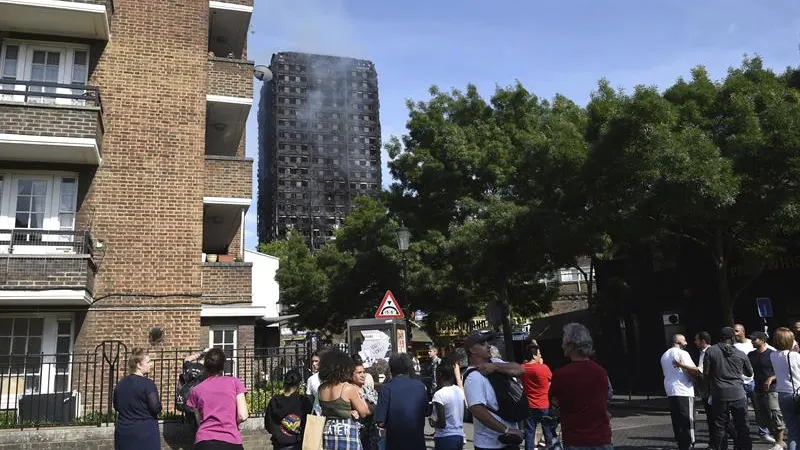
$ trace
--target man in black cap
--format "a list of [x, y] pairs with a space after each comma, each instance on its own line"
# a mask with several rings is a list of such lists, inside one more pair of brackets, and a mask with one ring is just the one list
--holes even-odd
[[714, 425], [711, 437], [710, 448], [716, 450], [721, 449], [725, 431], [732, 417], [736, 431], [735, 448], [743, 450], [752, 450], [752, 441], [750, 437], [747, 415], [747, 399], [742, 380], [742, 376], [753, 377], [753, 371], [750, 361], [744, 353], [734, 347], [735, 330], [730, 327], [726, 327], [721, 330], [720, 343], [706, 349], [703, 366], [704, 377], [709, 381]]
[[465, 374], [464, 387], [466, 400], [470, 411], [474, 419], [474, 446], [476, 450], [493, 449], [517, 449], [518, 445], [503, 443], [512, 441], [516, 438], [518, 442], [522, 442], [522, 435], [518, 428], [518, 424], [505, 421], [492, 411], [499, 411], [499, 405], [492, 386], [486, 375], [496, 372], [513, 377], [522, 375], [524, 371], [521, 365], [514, 363], [507, 363], [497, 359], [491, 360], [489, 341], [494, 335], [477, 332], [473, 332], [465, 339], [464, 348], [467, 352], [469, 360], [469, 366]]
[[757, 331], [750, 334], [749, 338], [756, 349], [749, 353], [748, 357], [753, 368], [755, 384], [753, 398], [753, 403], [756, 420], [760, 429], [767, 429], [775, 440], [774, 449], [783, 448], [783, 436], [785, 428], [781, 411], [778, 402], [778, 394], [775, 389], [776, 385], [776, 377], [770, 355], [776, 350], [768, 345], [768, 337], [765, 332]]

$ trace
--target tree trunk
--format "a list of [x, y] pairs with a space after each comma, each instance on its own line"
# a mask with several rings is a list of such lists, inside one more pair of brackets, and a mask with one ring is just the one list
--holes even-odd
[[590, 259], [589, 273], [585, 272], [577, 263], [574, 267], [579, 271], [586, 282], [587, 286], [586, 294], [587, 302], [587, 306], [591, 309], [593, 305], [593, 271], [595, 258], [593, 255]]
[[722, 311], [723, 322], [724, 326], [733, 326], [734, 322], [734, 316], [733, 311], [734, 303], [734, 299], [731, 294], [729, 285], [728, 262], [726, 253], [724, 247], [724, 239], [721, 230], [718, 229], [716, 233], [715, 245], [712, 253], [714, 264], [719, 300]]
[[500, 304], [502, 308], [502, 328], [504, 337], [505, 357], [507, 361], [512, 362], [516, 361], [514, 353], [513, 342], [513, 333], [510, 321], [510, 308], [508, 300], [508, 288], [506, 282], [501, 282], [499, 295], [500, 297]]

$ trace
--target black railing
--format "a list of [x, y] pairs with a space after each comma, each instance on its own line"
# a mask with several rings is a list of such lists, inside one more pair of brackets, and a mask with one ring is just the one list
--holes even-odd
[[[129, 349], [119, 341], [109, 341], [99, 345], [92, 351], [82, 353], [44, 354], [0, 354], [0, 428], [24, 428], [75, 425], [106, 425], [114, 422], [113, 393], [116, 383], [125, 376]], [[227, 374], [240, 378], [249, 391], [246, 395], [251, 416], [262, 416], [270, 397], [281, 389], [282, 375], [295, 368], [307, 377], [308, 357], [306, 343], [297, 343], [286, 347], [255, 349], [250, 348], [224, 349], [228, 355]], [[152, 371], [147, 376], [154, 380], [159, 391], [162, 404], [161, 420], [183, 420], [183, 414], [175, 409], [175, 397], [185, 358], [189, 355], [196, 354], [198, 350], [151, 350]]]
[[83, 255], [91, 255], [93, 250], [93, 242], [89, 231], [26, 229], [0, 229], [0, 254], [40, 255], [44, 257], [60, 254]]
[[59, 104], [58, 100], [66, 100], [61, 104], [84, 106], [96, 106], [102, 108], [99, 87], [82, 84], [69, 84], [24, 80], [0, 80], [0, 100], [11, 101], [20, 101], [25, 103], [46, 104]]

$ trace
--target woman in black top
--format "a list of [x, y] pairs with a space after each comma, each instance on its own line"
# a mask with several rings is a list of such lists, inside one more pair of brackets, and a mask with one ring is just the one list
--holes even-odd
[[128, 361], [129, 374], [118, 383], [114, 392], [114, 407], [118, 413], [115, 428], [115, 450], [155, 450], [161, 448], [161, 442], [159, 428], [157, 419], [162, 407], [155, 383], [144, 376], [151, 371], [151, 359], [144, 349], [134, 349]]

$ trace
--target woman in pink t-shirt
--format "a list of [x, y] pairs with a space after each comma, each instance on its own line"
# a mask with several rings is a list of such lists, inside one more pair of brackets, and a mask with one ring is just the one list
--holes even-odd
[[199, 425], [195, 439], [195, 450], [243, 450], [242, 440], [238, 425], [248, 419], [248, 411], [245, 397], [246, 389], [238, 378], [223, 375], [226, 357], [223, 351], [217, 348], [212, 348], [206, 353], [204, 365], [208, 378], [193, 388], [187, 400], [186, 405], [193, 409]]

